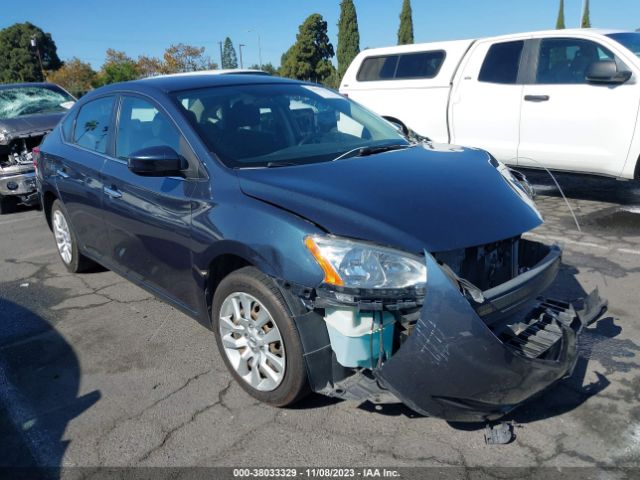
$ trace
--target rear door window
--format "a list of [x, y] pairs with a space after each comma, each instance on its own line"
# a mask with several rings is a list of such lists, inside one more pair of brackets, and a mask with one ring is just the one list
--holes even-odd
[[73, 137], [73, 142], [79, 146], [91, 150], [104, 154], [107, 150], [110, 125], [114, 103], [114, 96], [100, 98], [87, 103], [80, 108], [76, 121], [76, 125]]
[[510, 42], [498, 43], [491, 46], [482, 65], [478, 79], [481, 82], [504, 84], [516, 84], [518, 79], [519, 66], [522, 53], [524, 46], [524, 41], [514, 41]]

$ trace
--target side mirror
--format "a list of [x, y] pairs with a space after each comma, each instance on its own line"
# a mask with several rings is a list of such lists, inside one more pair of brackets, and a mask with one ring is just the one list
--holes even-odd
[[622, 84], [626, 82], [631, 78], [632, 74], [630, 71], [623, 71], [619, 72], [615, 61], [610, 59], [593, 61], [588, 67], [586, 73], [586, 80], [591, 83], [610, 84]]
[[187, 169], [188, 165], [185, 159], [169, 146], [164, 145], [162, 146], [154, 146], [141, 149], [132, 153], [128, 158], [128, 168], [135, 174], [146, 176], [177, 176], [182, 175], [183, 171]]

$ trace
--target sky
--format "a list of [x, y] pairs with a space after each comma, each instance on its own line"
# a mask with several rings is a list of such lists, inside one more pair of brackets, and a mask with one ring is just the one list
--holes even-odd
[[[328, 32], [332, 43], [336, 48], [340, 0], [109, 0], [100, 2], [93, 0], [22, 0], [12, 3], [11, 9], [4, 9], [0, 21], [0, 29], [17, 22], [29, 21], [51, 34], [58, 47], [58, 55], [63, 61], [77, 56], [97, 69], [103, 64], [106, 48], [125, 51], [129, 56], [148, 55], [161, 57], [166, 47], [174, 43], [184, 43], [206, 48], [205, 53], [220, 64], [219, 42], [229, 35], [237, 51], [239, 43], [243, 44], [244, 67], [259, 63], [258, 35], [260, 39], [263, 63], [270, 62], [278, 67], [281, 55], [294, 43], [299, 26], [311, 13], [320, 13], [328, 23]], [[554, 28], [558, 10], [558, 0], [412, 0], [415, 42], [461, 39]], [[362, 49], [395, 45], [402, 0], [354, 0], [357, 12]], [[640, 0], [591, 0], [591, 23], [595, 27], [635, 30], [640, 27]], [[568, 28], [578, 27], [583, 0], [565, 0], [565, 17]]]

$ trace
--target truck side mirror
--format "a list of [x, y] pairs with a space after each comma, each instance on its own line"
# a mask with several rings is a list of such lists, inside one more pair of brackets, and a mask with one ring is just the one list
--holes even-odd
[[630, 71], [618, 71], [617, 66], [615, 61], [611, 59], [593, 61], [588, 67], [586, 73], [586, 80], [591, 83], [610, 84], [622, 84], [626, 82], [631, 78], [632, 74]]

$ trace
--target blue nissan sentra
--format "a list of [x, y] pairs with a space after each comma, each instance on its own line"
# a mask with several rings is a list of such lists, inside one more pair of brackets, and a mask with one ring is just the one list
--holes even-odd
[[333, 91], [314, 84], [259, 75], [200, 75], [167, 76], [105, 86], [83, 97], [43, 142], [37, 160], [37, 181], [45, 215], [65, 267], [72, 272], [82, 272], [98, 263], [120, 274], [210, 328], [227, 369], [250, 395], [273, 406], [289, 406], [310, 391], [341, 398], [405, 404], [419, 413], [452, 420], [485, 421], [499, 417], [572, 372], [577, 359], [576, 340], [583, 327], [595, 319], [604, 306], [595, 292], [578, 312], [571, 304], [540, 297], [557, 275], [561, 260], [561, 249], [521, 238], [543, 222], [521, 178], [483, 151], [408, 139], [392, 124]]

